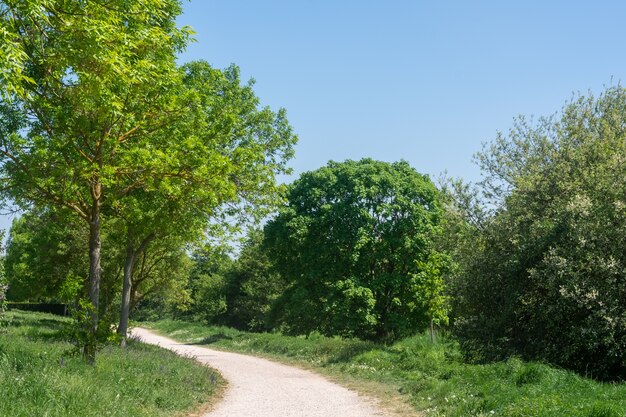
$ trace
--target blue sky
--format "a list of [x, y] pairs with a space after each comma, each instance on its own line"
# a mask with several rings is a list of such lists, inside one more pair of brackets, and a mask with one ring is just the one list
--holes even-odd
[[[234, 63], [240, 66], [244, 78], [256, 78], [255, 90], [265, 105], [287, 108], [290, 121], [300, 139], [293, 162], [294, 178], [301, 172], [318, 168], [331, 159], [338, 161], [368, 157], [388, 161], [405, 159], [418, 170], [435, 178], [446, 169], [451, 175], [473, 181], [479, 179], [479, 171], [472, 161], [472, 155], [481, 149], [481, 143], [492, 140], [498, 130], [507, 131], [515, 115], [548, 115], [558, 111], [574, 92], [601, 91], [604, 85], [626, 80], [626, 34], [623, 23], [626, 12], [626, 2], [580, 1], [530, 1], [288, 0], [194, 0], [186, 2], [179, 23], [195, 28], [197, 41], [180, 58], [181, 62], [201, 58], [220, 68]], [[0, 215], [0, 228], [9, 228], [11, 218]]]
[[472, 155], [481, 149], [481, 143], [492, 140], [498, 130], [507, 131], [515, 115], [548, 115], [558, 111], [574, 92], [601, 91], [604, 85], [626, 80], [626, 33], [623, 29], [623, 19], [626, 15], [626, 2], [528, 1], [488, 1], [310, 0], [193, 0], [186, 4], [180, 23], [195, 28], [197, 42], [190, 46], [180, 60], [205, 59], [218, 68], [237, 63], [245, 78], [256, 78], [255, 90], [263, 102], [274, 108], [286, 107], [291, 122], [300, 139], [292, 165], [295, 174], [320, 167], [328, 161], [368, 157], [388, 161], [405, 159], [419, 171], [436, 177], [444, 170], [455, 176], [477, 181], [480, 172], [472, 161]]

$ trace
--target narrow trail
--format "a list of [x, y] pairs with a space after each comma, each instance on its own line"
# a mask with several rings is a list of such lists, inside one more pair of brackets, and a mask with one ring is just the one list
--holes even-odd
[[194, 357], [198, 361], [218, 370], [229, 383], [224, 397], [213, 410], [202, 417], [386, 417], [387, 415], [377, 408], [374, 401], [329, 381], [312, 372], [251, 356], [214, 350], [199, 346], [182, 344], [171, 339], [157, 335], [143, 328], [134, 328], [131, 333], [143, 342], [161, 346], [182, 355]]

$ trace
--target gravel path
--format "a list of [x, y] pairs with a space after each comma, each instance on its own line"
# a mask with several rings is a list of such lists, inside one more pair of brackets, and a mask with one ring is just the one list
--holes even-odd
[[182, 344], [171, 339], [157, 335], [143, 328], [133, 328], [132, 334], [144, 342], [161, 346], [182, 355], [195, 357], [198, 361], [218, 370], [229, 383], [226, 393], [222, 401], [203, 417], [386, 417], [384, 413], [376, 407], [373, 401], [356, 393], [331, 382], [314, 373], [251, 356], [214, 350], [199, 346]]

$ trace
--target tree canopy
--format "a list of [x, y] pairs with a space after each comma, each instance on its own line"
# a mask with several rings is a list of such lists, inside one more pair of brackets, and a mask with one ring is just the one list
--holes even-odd
[[315, 171], [304, 173], [291, 185], [287, 194], [288, 204], [265, 226], [266, 242], [271, 260], [289, 285], [278, 302], [281, 307], [283, 326], [291, 333], [306, 333], [316, 330], [326, 334], [337, 334], [384, 340], [398, 338], [425, 328], [430, 319], [445, 320], [444, 298], [442, 294], [442, 271], [447, 265], [446, 257], [435, 250], [432, 240], [438, 232], [441, 214], [437, 190], [427, 176], [419, 174], [405, 162], [388, 163], [365, 159], [359, 161], [333, 162]]
[[271, 205], [276, 190], [275, 176], [284, 171], [296, 139], [282, 110], [275, 112], [261, 107], [250, 85], [241, 84], [236, 66], [221, 72], [200, 61], [178, 68], [175, 57], [189, 41], [190, 29], [175, 26], [181, 8], [179, 0], [152, 0], [147, 2], [38, 0], [29, 2], [7, 1], [0, 4], [0, 35], [7, 43], [1, 54], [8, 59], [0, 64], [0, 81], [4, 91], [0, 103], [0, 176], [4, 198], [23, 208], [64, 208], [83, 221], [88, 229], [89, 299], [90, 324], [86, 328], [85, 356], [93, 362], [99, 323], [102, 232], [105, 219], [118, 218], [117, 227], [126, 229], [127, 269], [132, 273], [133, 265], [145, 245], [157, 237], [157, 230], [168, 236], [174, 230], [188, 238], [197, 237], [217, 214], [233, 214], [227, 208]]

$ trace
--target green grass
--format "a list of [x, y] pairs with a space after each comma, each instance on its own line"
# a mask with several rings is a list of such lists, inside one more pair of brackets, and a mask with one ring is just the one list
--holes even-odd
[[111, 346], [103, 349], [98, 355], [95, 368], [83, 362], [80, 357], [69, 354], [73, 346], [63, 338], [63, 329], [70, 322], [66, 319], [42, 313], [11, 311], [7, 313], [11, 323], [7, 328], [0, 328], [0, 417], [49, 417], [156, 416], [182, 416], [196, 410], [216, 392], [217, 387], [212, 386], [210, 376], [213, 371], [188, 359], [179, 357], [169, 351], [131, 341], [126, 349]]
[[338, 374], [397, 389], [413, 407], [428, 416], [466, 417], [471, 416], [552, 417], [556, 416], [579, 417], [626, 417], [626, 384], [606, 384], [583, 378], [573, 373], [537, 363], [526, 363], [517, 359], [489, 365], [464, 364], [455, 342], [443, 340], [433, 345], [426, 334], [401, 341], [391, 346], [382, 346], [367, 342], [314, 335], [309, 338], [284, 336], [279, 334], [258, 334], [242, 332], [231, 329], [169, 320], [140, 324], [184, 342], [205, 344], [217, 348], [266, 356], [316, 369], [331, 376]]

